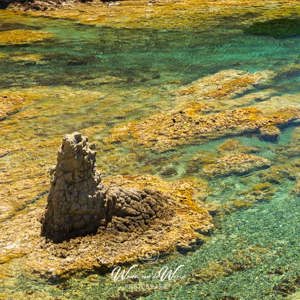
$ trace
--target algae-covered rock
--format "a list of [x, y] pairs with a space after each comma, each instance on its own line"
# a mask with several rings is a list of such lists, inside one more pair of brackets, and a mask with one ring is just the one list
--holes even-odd
[[[193, 243], [200, 238], [199, 232], [208, 232], [213, 226], [211, 217], [207, 209], [195, 198], [205, 198], [207, 183], [196, 180], [164, 181], [158, 177], [150, 176], [123, 176], [109, 177], [102, 181], [95, 169], [95, 152], [89, 145], [87, 139], [78, 133], [64, 137], [62, 146], [59, 151], [57, 165], [53, 175], [46, 212], [42, 220], [42, 232], [47, 238], [41, 236], [41, 228], [39, 220], [43, 210], [42, 205], [34, 206], [25, 214], [19, 214], [0, 224], [0, 229], [3, 234], [0, 239], [0, 244], [4, 255], [21, 251], [25, 269], [30, 272], [35, 271], [47, 276], [68, 276], [76, 272], [90, 271], [99, 268], [103, 269], [160, 253], [174, 251], [178, 245]], [[12, 240], [19, 241], [13, 247], [9, 246]], [[16, 232], [14, 228], [21, 227], [22, 223], [22, 230]]]
[[191, 116], [183, 110], [158, 114], [144, 120], [133, 122], [113, 130], [111, 140], [121, 140], [130, 135], [135, 138], [136, 142], [157, 151], [165, 151], [180, 145], [195, 143], [202, 143], [223, 137], [239, 135], [247, 133], [255, 133], [262, 127], [269, 125], [279, 126], [289, 123], [300, 118], [300, 110], [291, 108], [284, 109], [270, 113], [266, 113], [253, 107], [248, 107], [217, 113], [213, 113], [208, 115], [198, 114]]
[[1, 31], [0, 32], [0, 45], [14, 45], [27, 44], [35, 42], [37, 42], [49, 39], [53, 37], [53, 34], [47, 32], [32, 30], [15, 29], [17, 30]]
[[246, 146], [242, 144], [239, 140], [235, 139], [228, 139], [218, 147], [218, 152], [221, 153], [236, 152], [251, 153], [255, 153], [259, 151], [259, 148], [258, 148], [251, 146]]
[[263, 126], [265, 127], [261, 127], [259, 131], [260, 133], [260, 137], [264, 140], [273, 142], [277, 141], [278, 138], [280, 134], [280, 131], [278, 127], [274, 126]]
[[[280, 184], [285, 180], [292, 180], [292, 181], [296, 180], [296, 176], [297, 174], [296, 169], [292, 166], [288, 164], [284, 164], [282, 165], [278, 165], [272, 166], [265, 172], [261, 173], [260, 176], [261, 180], [274, 184]], [[286, 163], [286, 158], [285, 161]]]
[[78, 133], [74, 133], [64, 137], [62, 145], [58, 155], [56, 168], [53, 171], [53, 177], [49, 194], [45, 216], [42, 221], [42, 235], [55, 241], [61, 241], [76, 236], [82, 236], [89, 233], [96, 233], [101, 223], [106, 227], [110, 222], [118, 231], [136, 231], [140, 229], [145, 230], [152, 219], [166, 217], [167, 214], [172, 214], [172, 210], [168, 210], [167, 204], [169, 200], [164, 195], [157, 191], [145, 188], [140, 190], [124, 188], [115, 184], [110, 184], [104, 187], [101, 181], [100, 175], [95, 168], [95, 159], [96, 153], [89, 144], [87, 138]]
[[[253, 88], [253, 86], [268, 79], [272, 76], [268, 73], [259, 73], [251, 74], [234, 70], [227, 70], [201, 79], [176, 91], [176, 103], [175, 108], [166, 112], [155, 114], [147, 118], [120, 125], [112, 129], [110, 137], [105, 140], [110, 143], [115, 142], [127, 141], [133, 138], [136, 143], [152, 149], [159, 152], [167, 151], [181, 145], [200, 143], [221, 138], [259, 132], [259, 129], [271, 126], [280, 127], [300, 118], [300, 110], [299, 106], [295, 101], [295, 105], [282, 106], [282, 99], [276, 99], [274, 109], [271, 105], [267, 110], [261, 101], [258, 105], [247, 106], [243, 105], [241, 98], [234, 98], [239, 94]], [[241, 102], [238, 108], [234, 108], [239, 101]]]
[[276, 152], [282, 157], [285, 162], [286, 160], [286, 158], [291, 159], [293, 159], [299, 157], [300, 149], [300, 127], [296, 127], [293, 131], [292, 135], [291, 140], [288, 146], [284, 145], [278, 148]]
[[227, 176], [235, 174], [245, 174], [258, 169], [270, 167], [271, 163], [268, 159], [253, 155], [249, 154], [239, 153], [241, 154], [236, 153], [232, 154], [228, 154], [223, 157], [219, 158], [216, 162], [212, 164], [208, 164], [203, 167], [203, 170], [206, 175], [213, 176]]
[[[207, 1], [191, 0], [170, 1], [128, 0], [117, 1], [115, 5], [108, 5], [99, 1], [82, 3], [78, 1], [67, 1], [66, 5], [56, 7], [57, 1], [46, 0], [48, 1], [39, 1], [36, 9], [33, 1], [33, 6], [27, 4], [19, 6], [20, 10], [30, 8], [26, 12], [32, 15], [46, 16], [54, 18], [75, 20], [83, 24], [122, 28], [145, 28], [186, 30], [186, 28], [199, 30], [199, 28], [208, 32], [213, 26], [218, 25], [226, 19], [236, 18], [247, 25], [250, 25], [256, 21], [267, 20], [271, 18], [284, 18], [296, 12], [299, 5], [299, 0], [274, 0], [270, 1], [260, 0], [249, 0], [245, 1], [237, 0], [227, 0], [225, 6], [222, 0]], [[48, 7], [53, 9], [44, 9], [44, 6]]]
[[5, 59], [9, 56], [5, 53], [0, 52], [0, 60]]
[[242, 94], [246, 91], [253, 89], [256, 85], [265, 82], [274, 76], [273, 72], [269, 71], [260, 72], [254, 73], [249, 73], [244, 71], [238, 70], [231, 69], [218, 72], [218, 73], [201, 78], [177, 90], [176, 94], [178, 98], [184, 98], [184, 100], [191, 99], [191, 97], [197, 100], [204, 99], [222, 100], [223, 99], [235, 97]]
[[11, 60], [15, 62], [29, 62], [40, 63], [44, 63], [43, 58], [44, 57], [40, 54], [29, 54], [15, 53], [14, 55], [10, 57], [10, 61]]

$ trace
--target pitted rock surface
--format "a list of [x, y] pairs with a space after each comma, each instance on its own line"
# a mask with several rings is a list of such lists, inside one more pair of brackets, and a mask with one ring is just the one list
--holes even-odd
[[64, 137], [61, 148], [58, 153], [56, 168], [52, 172], [52, 179], [45, 216], [42, 221], [42, 234], [51, 239], [57, 241], [63, 240], [75, 236], [96, 232], [100, 224], [100, 220], [104, 217], [104, 198], [102, 188], [101, 179], [95, 168], [95, 161], [96, 153], [88, 143], [88, 139], [79, 133], [74, 133]]
[[107, 211], [106, 212], [106, 223], [111, 222], [113, 227], [119, 231], [124, 231], [126, 232], [133, 231], [137, 232], [146, 230], [152, 219], [165, 217], [173, 213], [167, 209], [168, 200], [166, 196], [159, 192], [148, 189], [139, 190], [126, 188], [115, 186], [110, 186], [105, 193], [105, 199]]
[[54, 241], [59, 242], [76, 236], [80, 236], [92, 233], [96, 233], [99, 227], [105, 228], [109, 226], [119, 231], [127, 232], [131, 231], [140, 232], [144, 231], [153, 219], [157, 218], [166, 217], [173, 213], [167, 209], [168, 202], [168, 198], [159, 192], [148, 189], [143, 189], [139, 190], [131, 188], [126, 188], [115, 185], [102, 186], [100, 174], [96, 170], [95, 166], [96, 154], [93, 145], [90, 146], [87, 138], [78, 133], [74, 133], [64, 137], [61, 148], [58, 153], [57, 166], [52, 172], [53, 177], [47, 205], [46, 212], [42, 221], [42, 234]]

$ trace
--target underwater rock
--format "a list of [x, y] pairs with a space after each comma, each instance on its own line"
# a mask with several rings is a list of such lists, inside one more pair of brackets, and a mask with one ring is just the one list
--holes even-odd
[[227, 140], [219, 146], [218, 145], [218, 149], [217, 149], [219, 153], [226, 153], [230, 152], [230, 153], [234, 152], [253, 153], [259, 152], [259, 148], [256, 147], [243, 145], [239, 140], [235, 139], [229, 139]]
[[186, 168], [185, 173], [189, 175], [198, 173], [203, 166], [203, 165], [207, 164], [214, 163], [216, 159], [216, 154], [213, 152], [202, 150], [203, 151], [196, 152], [188, 162]]
[[244, 71], [232, 69], [224, 70], [212, 75], [206, 76], [197, 80], [196, 80], [189, 84], [184, 86], [176, 91], [177, 98], [183, 98], [184, 101], [193, 99], [200, 100], [210, 99], [219, 100], [231, 98], [241, 95], [247, 91], [251, 90], [258, 84], [263, 83], [272, 78], [275, 74], [271, 71], [266, 71], [262, 72], [250, 73]]
[[278, 126], [287, 124], [300, 118], [300, 110], [295, 108], [288, 108], [266, 113], [254, 107], [243, 108], [205, 115], [200, 113], [192, 116], [183, 110], [157, 114], [145, 120], [131, 122], [124, 126], [113, 129], [112, 135], [108, 141], [120, 141], [130, 136], [135, 138], [136, 142], [157, 151], [161, 152], [169, 150], [177, 146], [195, 143], [203, 143], [208, 141], [225, 137], [241, 135], [247, 133], [256, 133], [261, 127], [270, 126]]
[[265, 101], [274, 95], [274, 91], [270, 89], [259, 90], [255, 89], [259, 86], [261, 88], [268, 83], [274, 78], [275, 74], [274, 72], [267, 70], [259, 72], [251, 73], [239, 70], [231, 69], [221, 71], [212, 75], [209, 75], [201, 78], [174, 91], [176, 98], [176, 105], [175, 109], [178, 111], [182, 110], [192, 117], [196, 114], [217, 112], [244, 107], [251, 105], [255, 102], [260, 102]]
[[256, 35], [261, 35], [270, 36], [276, 38], [284, 38], [295, 37], [300, 35], [300, 19], [298, 18], [276, 18], [278, 19], [268, 20], [265, 22], [258, 22], [253, 24], [249, 27], [245, 29], [245, 33]]
[[96, 86], [106, 84], [112, 84], [125, 82], [126, 80], [120, 77], [107, 75], [105, 76], [81, 81], [81, 84], [89, 86]]
[[171, 165], [167, 165], [169, 166], [164, 166], [161, 168], [160, 175], [165, 176], [176, 176], [178, 173], [175, 167]]
[[[274, 184], [280, 184], [284, 181], [287, 180], [296, 181], [297, 167], [292, 166], [289, 164], [284, 164], [282, 165], [278, 165], [272, 166], [267, 170], [259, 175], [262, 181], [265, 181]], [[285, 157], [284, 159], [285, 163], [287, 161]]]
[[[226, 137], [235, 136], [251, 133], [259, 133], [260, 128], [271, 126], [281, 127], [300, 118], [300, 108], [295, 99], [286, 106], [282, 106], [282, 98], [275, 98], [275, 107], [271, 106], [266, 107], [263, 102], [250, 106], [244, 105], [255, 101], [255, 98], [248, 97], [250, 102], [245, 102], [245, 97], [236, 98], [237, 95], [242, 94], [246, 91], [253, 88], [256, 84], [264, 82], [274, 75], [267, 72], [250, 74], [246, 72], [234, 70], [227, 70], [201, 79], [176, 91], [176, 101], [175, 109], [160, 113], [155, 114], [145, 119], [138, 120], [119, 125], [111, 130], [111, 135], [104, 140], [109, 143], [127, 141], [133, 138], [138, 144], [159, 152], [167, 151], [181, 145], [197, 143], [204, 143], [208, 141]], [[238, 108], [233, 109], [239, 102]]]
[[278, 127], [274, 126], [264, 126], [266, 127], [262, 127], [259, 129], [260, 137], [264, 140], [272, 142], [278, 141], [277, 140], [280, 134], [280, 129]]
[[270, 167], [271, 163], [268, 159], [253, 155], [249, 154], [240, 153], [240, 154], [237, 153], [233, 154], [228, 154], [223, 157], [219, 158], [216, 162], [212, 164], [208, 164], [203, 167], [203, 171], [206, 175], [211, 176], [227, 176], [235, 174], [245, 174], [258, 169]]
[[286, 147], [286, 145], [279, 147], [276, 152], [283, 158], [283, 159], [285, 163], [287, 158], [290, 160], [299, 157], [300, 149], [300, 127], [296, 127], [293, 131], [291, 140], [288, 147]]

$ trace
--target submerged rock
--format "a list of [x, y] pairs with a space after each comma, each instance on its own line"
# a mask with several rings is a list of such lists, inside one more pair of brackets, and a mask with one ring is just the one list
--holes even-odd
[[[147, 118], [127, 123], [116, 127], [111, 132], [111, 136], [105, 140], [110, 143], [114, 142], [127, 141], [132, 138], [136, 141], [136, 143], [159, 152], [163, 152], [184, 145], [197, 143], [199, 144], [226, 137], [235, 136], [251, 133], [259, 133], [260, 128], [264, 128], [269, 126], [276, 127], [284, 126], [300, 118], [300, 109], [298, 105], [273, 107], [266, 109], [266, 104], [246, 106], [244, 102], [244, 97], [236, 98], [239, 95], [251, 90], [254, 86], [267, 80], [273, 75], [268, 72], [251, 74], [244, 72], [230, 70], [223, 71], [196, 81], [178, 90], [176, 94], [177, 104], [175, 108], [166, 112], [155, 114]], [[237, 103], [242, 107], [235, 108]]]
[[294, 188], [294, 192], [296, 196], [300, 196], [300, 179], [298, 179], [296, 183]]
[[278, 19], [268, 20], [264, 22], [257, 22], [253, 24], [249, 27], [245, 29], [245, 32], [249, 34], [270, 36], [276, 38], [284, 38], [295, 37], [300, 35], [300, 18], [276, 18]]
[[279, 128], [275, 126], [263, 126], [265, 127], [261, 127], [259, 131], [260, 133], [260, 137], [264, 140], [272, 142], [278, 141], [277, 140], [280, 134], [281, 133]]
[[242, 153], [235, 153], [233, 154], [229, 154], [222, 157], [212, 164], [208, 164], [203, 167], [203, 170], [206, 175], [213, 176], [227, 176], [235, 174], [245, 174], [258, 169], [270, 167], [271, 163], [268, 159], [264, 158], [254, 155]]
[[225, 153], [239, 152], [240, 153], [254, 153], [259, 152], [259, 148], [242, 144], [241, 141], [240, 141], [236, 139], [228, 139], [217, 148], [217, 149], [220, 154]]
[[300, 118], [300, 110], [291, 108], [284, 109], [270, 113], [266, 113], [254, 107], [248, 107], [228, 111], [206, 115], [200, 113], [191, 116], [184, 110], [178, 111], [174, 111], [162, 114], [155, 115], [145, 120], [130, 123], [126, 126], [114, 130], [112, 134], [111, 140], [122, 140], [124, 135], [130, 134], [135, 138], [138, 143], [157, 151], [162, 152], [175, 148], [176, 146], [197, 143], [202, 143], [224, 137], [235, 136], [250, 133], [255, 133], [262, 127], [268, 125], [281, 126]]

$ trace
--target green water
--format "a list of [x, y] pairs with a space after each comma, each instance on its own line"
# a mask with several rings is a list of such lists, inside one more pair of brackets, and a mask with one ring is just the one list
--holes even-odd
[[[0, 60], [0, 88], [33, 88], [37, 86], [72, 87], [72, 100], [52, 94], [26, 107], [24, 111], [33, 111], [35, 115], [12, 116], [0, 124], [10, 129], [0, 136], [0, 143], [22, 143], [23, 138], [35, 141], [102, 124], [106, 129], [94, 134], [89, 138], [101, 146], [102, 140], [113, 126], [128, 120], [140, 118], [172, 107], [171, 91], [183, 85], [206, 75], [233, 68], [252, 72], [270, 69], [278, 74], [273, 81], [256, 89], [273, 88], [273, 95], [294, 94], [300, 93], [300, 69], [285, 69], [289, 66], [300, 64], [300, 35], [278, 39], [269, 36], [246, 34], [237, 20], [211, 28], [211, 32], [196, 31], [181, 31], [118, 29], [79, 25], [69, 21], [32, 18], [20, 19], [16, 16], [15, 22], [1, 24], [0, 30], [19, 28], [34, 28], [55, 33], [54, 40], [21, 46], [1, 46], [0, 51], [12, 55], [17, 52], [24, 54], [40, 54], [44, 56], [43, 63]], [[300, 201], [292, 192], [297, 174], [290, 174], [277, 183], [272, 183], [274, 190], [258, 203], [247, 209], [243, 209], [215, 217], [216, 229], [202, 246], [196, 246], [189, 252], [178, 252], [151, 262], [140, 264], [137, 274], [148, 274], [164, 266], [174, 267], [184, 265], [180, 272], [181, 277], [172, 282], [159, 283], [154, 280], [141, 279], [137, 282], [130, 280], [114, 283], [108, 275], [95, 274], [93, 278], [74, 278], [64, 283], [51, 283], [38, 279], [32, 279], [20, 276], [16, 286], [0, 288], [3, 293], [10, 289], [20, 291], [42, 291], [54, 297], [65, 297], [69, 299], [134, 299], [138, 297], [153, 299], [280, 299], [295, 292], [299, 286], [300, 266], [299, 237]], [[107, 165], [98, 158], [98, 166], [106, 169], [106, 175], [130, 173], [134, 169], [135, 173], [144, 173], [147, 166], [148, 173], [161, 174], [166, 166], [170, 166], [176, 170], [172, 175], [164, 175], [165, 179], [183, 178], [189, 176], [202, 177], [201, 170], [187, 171], [192, 157], [198, 151], [210, 151], [215, 153], [217, 148], [224, 140], [219, 140], [202, 145], [189, 145], [168, 153], [156, 154], [146, 149], [134, 149], [118, 146], [110, 150], [117, 156], [135, 153], [140, 160], [136, 161], [128, 158], [124, 165]], [[225, 203], [248, 194], [254, 184], [261, 183], [268, 170], [262, 170], [245, 175], [209, 179], [211, 192], [206, 202]], [[255, 146], [258, 155], [271, 159], [274, 165], [281, 166], [295, 158], [283, 152], [291, 146], [290, 142], [295, 126], [284, 129], [278, 143], [264, 142], [254, 136], [245, 136], [237, 138], [245, 145]], [[215, 262], [225, 268], [225, 273], [214, 278], [199, 278], [195, 274]], [[100, 93], [92, 103], [84, 101], [75, 93], [80, 90]], [[96, 83], [91, 81], [105, 76], [115, 76], [122, 80], [114, 82]], [[39, 156], [46, 159], [46, 149], [41, 149]]]

